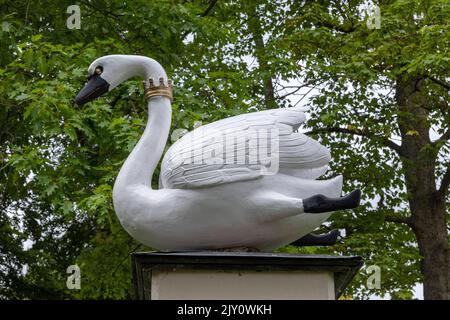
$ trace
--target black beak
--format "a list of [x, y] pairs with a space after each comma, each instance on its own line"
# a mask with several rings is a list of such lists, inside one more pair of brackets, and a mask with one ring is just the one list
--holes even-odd
[[84, 87], [78, 94], [75, 99], [76, 104], [80, 105], [80, 106], [84, 104], [97, 98], [108, 91], [109, 87], [109, 83], [103, 79], [100, 75], [92, 75], [89, 80]]

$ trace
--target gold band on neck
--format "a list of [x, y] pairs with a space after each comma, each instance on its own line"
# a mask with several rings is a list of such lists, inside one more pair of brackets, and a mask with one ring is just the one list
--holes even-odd
[[154, 83], [153, 79], [149, 79], [148, 85], [144, 80], [144, 89], [145, 99], [147, 100], [153, 97], [159, 96], [163, 96], [169, 98], [172, 103], [173, 99], [173, 87], [171, 79], [167, 81], [167, 86], [164, 82], [164, 78], [160, 78], [159, 80], [159, 84], [157, 87]]

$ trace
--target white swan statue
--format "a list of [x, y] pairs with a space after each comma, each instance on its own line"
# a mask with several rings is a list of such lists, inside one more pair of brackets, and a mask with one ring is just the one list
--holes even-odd
[[148, 57], [131, 55], [107, 55], [96, 60], [89, 66], [89, 81], [76, 97], [76, 103], [82, 105], [113, 89], [125, 80], [135, 76], [143, 77], [148, 107], [149, 119], [144, 133], [122, 167], [113, 187], [113, 202], [116, 213], [124, 229], [138, 241], [153, 248], [164, 251], [211, 250], [232, 250], [239, 248], [269, 251], [293, 242], [307, 235], [325, 221], [333, 211], [357, 207], [360, 196], [359, 189], [341, 198], [342, 176], [327, 180], [315, 180], [327, 170], [327, 165], [331, 158], [328, 150], [316, 141], [296, 131], [305, 118], [303, 107], [275, 109], [238, 115], [205, 125], [185, 135], [173, 144], [166, 153], [161, 164], [160, 189], [154, 190], [151, 186], [152, 175], [162, 156], [169, 134], [171, 123], [172, 86], [162, 66], [156, 61]]

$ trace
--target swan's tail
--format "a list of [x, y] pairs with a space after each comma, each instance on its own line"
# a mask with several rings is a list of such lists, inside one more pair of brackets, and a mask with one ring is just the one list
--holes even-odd
[[340, 197], [342, 193], [343, 182], [343, 178], [342, 175], [340, 175], [333, 178], [326, 180], [316, 180], [316, 182], [320, 183], [320, 192], [317, 192], [317, 194], [322, 194], [328, 197]]

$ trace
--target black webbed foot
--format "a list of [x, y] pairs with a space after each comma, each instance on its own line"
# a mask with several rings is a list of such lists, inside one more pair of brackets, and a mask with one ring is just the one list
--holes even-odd
[[333, 245], [337, 242], [339, 235], [340, 237], [340, 232], [336, 229], [324, 234], [316, 234], [312, 233], [308, 234], [301, 238], [291, 243], [291, 245], [298, 246], [324, 246]]
[[361, 195], [361, 191], [358, 189], [353, 191], [345, 196], [338, 198], [330, 198], [320, 194], [312, 196], [303, 200], [304, 212], [309, 213], [321, 213], [325, 212], [341, 210], [346, 209], [352, 209], [358, 207], [360, 202]]

